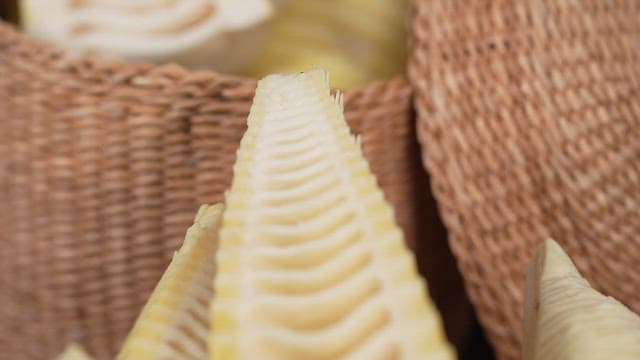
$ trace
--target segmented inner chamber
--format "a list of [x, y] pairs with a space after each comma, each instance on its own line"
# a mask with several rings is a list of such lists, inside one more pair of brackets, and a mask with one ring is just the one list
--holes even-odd
[[303, 74], [271, 76], [259, 83], [247, 130], [238, 153], [233, 185], [228, 196], [221, 234], [221, 245], [217, 258], [219, 268], [213, 309], [214, 325], [211, 340], [214, 358], [310, 359], [362, 358], [369, 359], [423, 358], [430, 353], [447, 358], [451, 353], [442, 336], [439, 319], [425, 296], [425, 286], [416, 274], [413, 258], [404, 246], [402, 235], [361, 153], [359, 145], [350, 134], [343, 117], [340, 101], [330, 97], [326, 75], [320, 69]]
[[[157, 348], [158, 353], [163, 355], [159, 358], [170, 359], [188, 359], [199, 360], [207, 358], [207, 337], [209, 330], [209, 324], [208, 313], [211, 299], [213, 295], [212, 279], [215, 272], [215, 262], [210, 261], [197, 268], [190, 268], [186, 270], [184, 276], [192, 279], [188, 286], [187, 290], [183, 296], [173, 319], [164, 338]], [[169, 307], [164, 310], [173, 311]]]
[[223, 206], [219, 204], [213, 206], [203, 205], [199, 211], [194, 224], [188, 231], [183, 245], [170, 264], [150, 297], [117, 359], [188, 359], [199, 360], [208, 358], [207, 347], [207, 337], [210, 331], [209, 314], [210, 302], [213, 297], [213, 280], [215, 273], [215, 254], [218, 243], [217, 239]]

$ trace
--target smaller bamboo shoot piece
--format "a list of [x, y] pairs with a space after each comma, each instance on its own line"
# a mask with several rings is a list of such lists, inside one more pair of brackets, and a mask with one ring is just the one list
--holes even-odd
[[218, 243], [218, 230], [223, 209], [223, 204], [212, 205], [202, 205], [198, 212], [194, 223], [188, 230], [182, 247], [175, 255], [150, 297], [127, 339], [117, 359], [207, 359], [206, 340], [210, 329], [208, 316], [210, 301], [213, 295], [213, 280], [215, 272], [215, 255]]
[[68, 345], [64, 352], [57, 357], [56, 360], [92, 360], [91, 356], [87, 354], [81, 346], [75, 343], [73, 343]]
[[604, 295], [593, 289], [590, 285], [580, 274], [568, 256], [554, 240], [548, 239], [541, 245], [528, 270], [525, 301], [524, 325], [525, 337], [523, 353], [524, 360], [623, 360], [640, 359], [640, 317], [614, 298]]

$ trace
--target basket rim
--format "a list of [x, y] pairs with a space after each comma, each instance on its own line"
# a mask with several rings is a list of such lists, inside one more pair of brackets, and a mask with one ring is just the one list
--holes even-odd
[[[0, 51], [4, 47], [1, 39], [6, 38], [26, 42], [33, 46], [47, 51], [49, 56], [53, 56], [57, 58], [79, 61], [91, 68], [99, 68], [107, 71], [114, 71], [125, 67], [134, 70], [169, 72], [183, 76], [190, 75], [197, 78], [219, 78], [226, 82], [237, 82], [250, 85], [254, 87], [258, 80], [247, 76], [230, 73], [226, 73], [208, 69], [192, 69], [175, 62], [155, 63], [143, 60], [129, 60], [117, 58], [103, 58], [98, 55], [87, 52], [73, 53], [52, 43], [32, 37], [22, 31], [22, 29], [17, 25], [0, 18]], [[406, 87], [410, 86], [407, 76], [406, 72], [386, 78], [376, 79], [367, 83], [347, 88], [331, 87], [332, 91], [339, 91], [351, 94], [355, 93], [366, 92], [369, 87], [383, 86], [387, 83], [391, 84], [400, 83]]]

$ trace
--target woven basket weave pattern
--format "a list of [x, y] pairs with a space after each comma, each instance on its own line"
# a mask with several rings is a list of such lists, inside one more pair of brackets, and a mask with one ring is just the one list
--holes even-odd
[[[432, 186], [469, 294], [500, 359], [516, 359], [520, 357], [523, 271], [537, 243], [552, 235], [566, 248], [582, 272], [595, 286], [640, 312], [640, 237], [640, 1], [634, 0], [514, 0], [415, 0], [411, 24], [413, 43], [408, 75], [414, 92], [423, 162], [430, 173]], [[78, 340], [101, 359], [113, 355], [188, 226], [199, 203], [219, 201], [231, 178], [231, 168], [255, 86], [254, 81], [205, 72], [190, 72], [178, 67], [107, 63], [85, 58], [76, 58], [28, 40], [6, 26], [0, 26], [0, 238], [4, 247], [0, 254], [0, 349], [11, 358], [40, 358], [56, 354], [69, 340]], [[417, 163], [409, 86], [401, 78], [349, 91], [345, 94], [347, 119], [355, 132], [362, 135], [364, 150], [411, 243], [415, 235]]]
[[[190, 72], [176, 66], [155, 67], [142, 64], [105, 63], [89, 58], [73, 58], [51, 47], [30, 41], [11, 28], [0, 24], [0, 203], [0, 271], [0, 349], [9, 358], [48, 358], [60, 352], [69, 341], [79, 341], [94, 355], [101, 359], [113, 356], [191, 222], [199, 204], [220, 201], [231, 180], [235, 152], [244, 129], [256, 82], [208, 72]], [[414, 238], [414, 173], [420, 168], [408, 84], [400, 78], [345, 92], [345, 114], [354, 132], [361, 135], [364, 154], [393, 206], [410, 243]]]
[[432, 186], [450, 237], [450, 243], [481, 321], [501, 359], [518, 359], [520, 355], [524, 270], [536, 245], [547, 236], [553, 236], [568, 250], [580, 269], [595, 286], [640, 312], [640, 142], [640, 1], [621, 1], [519, 0], [513, 1], [418, 1], [414, 3], [412, 20], [413, 52], [409, 67], [409, 78], [416, 93], [415, 103], [424, 164], [432, 176]]

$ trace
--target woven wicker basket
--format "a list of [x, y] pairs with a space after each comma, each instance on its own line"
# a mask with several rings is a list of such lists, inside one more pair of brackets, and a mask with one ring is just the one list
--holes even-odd
[[[427, 196], [413, 129], [411, 94], [413, 87], [424, 166], [430, 171], [432, 186], [469, 294], [500, 359], [517, 359], [520, 355], [523, 270], [536, 244], [549, 234], [561, 242], [587, 277], [599, 288], [640, 312], [640, 51], [640, 1], [490, 0], [414, 1], [411, 27], [413, 52], [409, 67], [410, 85], [400, 78], [345, 92], [347, 118], [354, 131], [362, 135], [364, 150], [411, 243], [418, 249], [420, 263], [431, 263], [426, 254], [446, 254], [437, 238], [430, 238]], [[105, 359], [114, 353], [183, 234], [198, 204], [220, 200], [231, 176], [231, 166], [255, 85], [254, 81], [206, 72], [191, 72], [175, 66], [156, 67], [140, 64], [106, 63], [88, 58], [72, 58], [64, 53], [26, 39], [8, 26], [0, 26], [0, 240], [4, 248], [0, 253], [0, 350], [10, 358], [48, 358], [73, 339], [82, 342], [94, 355]], [[430, 268], [432, 274], [446, 267], [438, 265]]]
[[553, 236], [567, 249], [579, 268], [595, 286], [640, 312], [640, 1], [560, 0], [523, 0], [501, 1], [479, 0], [419, 1], [413, 5], [412, 33], [414, 45], [408, 74], [415, 92], [424, 163], [432, 177], [432, 186], [469, 294], [481, 321], [501, 359], [518, 359], [520, 355], [524, 268], [538, 243], [547, 236]]
[[[100, 359], [113, 356], [191, 222], [199, 204], [220, 201], [231, 180], [232, 166], [255, 88], [255, 81], [208, 72], [193, 72], [174, 65], [160, 66], [99, 61], [88, 57], [74, 57], [52, 47], [26, 38], [11, 27], [0, 23], [0, 244], [0, 358], [50, 358], [60, 352], [67, 343], [75, 340]], [[415, 223], [419, 213], [427, 207], [420, 161], [409, 87], [405, 79], [399, 78], [344, 92], [346, 117], [353, 131], [361, 135], [364, 153], [388, 200], [394, 205], [397, 217], [411, 246], [415, 244], [417, 230], [426, 235], [433, 228]], [[436, 298], [457, 302], [451, 311], [467, 314], [461, 285], [455, 288], [456, 274], [430, 284]], [[447, 267], [445, 239], [439, 232], [426, 243], [415, 247], [445, 258], [435, 262], [440, 269]], [[457, 333], [463, 333], [467, 319], [460, 319]], [[438, 220], [431, 216], [426, 223]]]

